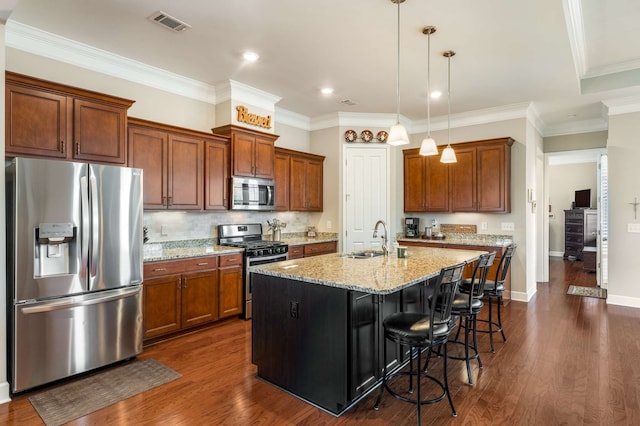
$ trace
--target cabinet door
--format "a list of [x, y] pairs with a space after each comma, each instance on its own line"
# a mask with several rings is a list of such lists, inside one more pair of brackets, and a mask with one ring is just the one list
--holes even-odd
[[373, 386], [379, 377], [379, 367], [380, 363], [379, 354], [378, 330], [380, 326], [378, 322], [378, 295], [363, 293], [353, 291], [351, 295], [350, 318], [349, 333], [350, 347], [352, 351], [350, 358], [350, 378], [349, 395], [352, 400], [361, 395]]
[[265, 138], [257, 137], [255, 138], [254, 157], [254, 173], [255, 177], [274, 179], [274, 142]]
[[[243, 303], [242, 274], [242, 265], [236, 265], [232, 266], [219, 268], [219, 306], [220, 318], [242, 314]], [[221, 264], [224, 262], [221, 258]]]
[[404, 156], [404, 208], [404, 212], [424, 212], [426, 208], [426, 197], [425, 184], [426, 180], [425, 165], [425, 158], [419, 155], [407, 154], [405, 151]]
[[143, 187], [144, 209], [166, 209], [167, 199], [167, 166], [168, 162], [167, 155], [168, 152], [167, 147], [168, 139], [166, 133], [149, 129], [130, 126], [128, 133], [128, 166], [143, 169]]
[[182, 310], [181, 323], [183, 328], [186, 328], [213, 321], [218, 319], [219, 315], [218, 306], [218, 280], [217, 271], [209, 271], [186, 274], [182, 275]]
[[5, 96], [6, 100], [6, 145], [5, 150], [8, 156], [32, 155], [59, 158], [65, 158], [67, 149], [71, 149], [71, 141], [67, 138], [67, 96], [7, 84]]
[[205, 148], [205, 210], [223, 210], [228, 209], [229, 177], [229, 171], [228, 167], [229, 159], [229, 149], [228, 144], [209, 141], [205, 141]]
[[450, 193], [451, 199], [451, 207], [453, 212], [473, 212], [477, 210], [476, 187], [476, 148], [463, 148], [455, 150], [457, 159], [457, 163], [453, 164], [450, 168], [451, 172], [451, 189]]
[[295, 211], [306, 211], [306, 163], [304, 159], [293, 157], [291, 157], [290, 166], [290, 187], [289, 194], [290, 210]]
[[450, 212], [449, 193], [449, 165], [440, 162], [440, 155], [425, 157], [426, 192], [425, 197], [427, 212]]
[[306, 167], [306, 181], [305, 183], [306, 187], [307, 211], [323, 211], [323, 161], [318, 161], [308, 160]]
[[109, 163], [122, 165], [126, 163], [126, 130], [127, 110], [125, 109], [84, 100], [76, 99], [74, 103], [74, 136], [73, 159], [95, 162]]
[[181, 327], [181, 275], [174, 275], [165, 277], [149, 279], [145, 280], [143, 287], [144, 296], [143, 299], [143, 307], [144, 338], [149, 338], [162, 335], [179, 330]]
[[510, 211], [510, 196], [506, 189], [510, 173], [506, 166], [506, 160], [505, 153], [508, 147], [503, 144], [498, 145], [480, 146], [476, 147], [477, 157], [477, 212], [506, 212]]
[[177, 134], [169, 134], [168, 177], [168, 208], [179, 210], [202, 210], [204, 197], [203, 192], [203, 185], [204, 181], [203, 168], [204, 161], [203, 156], [203, 140]]
[[232, 165], [233, 169], [232, 174], [235, 176], [246, 176], [250, 177], [254, 176], [255, 137], [253, 136], [240, 133], [235, 133], [232, 137], [232, 153], [233, 163]]
[[290, 156], [285, 154], [276, 154], [274, 162], [274, 170], [275, 190], [276, 194], [275, 201], [275, 211], [289, 211], [289, 197], [290, 175]]

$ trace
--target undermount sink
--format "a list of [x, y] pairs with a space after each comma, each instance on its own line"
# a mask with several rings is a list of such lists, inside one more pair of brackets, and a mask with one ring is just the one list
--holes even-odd
[[365, 250], [367, 251], [362, 251], [350, 253], [343, 254], [341, 257], [351, 258], [358, 259], [363, 259], [375, 257], [384, 255], [384, 251]]

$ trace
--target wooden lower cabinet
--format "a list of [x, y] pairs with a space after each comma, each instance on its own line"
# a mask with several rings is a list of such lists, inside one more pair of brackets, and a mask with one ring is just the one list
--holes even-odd
[[337, 251], [337, 241], [330, 241], [328, 242], [323, 242], [307, 244], [304, 247], [304, 257], [307, 257], [319, 255], [334, 253]]
[[243, 272], [242, 268], [243, 262], [243, 256], [241, 252], [236, 254], [220, 256], [218, 273], [219, 289], [219, 317], [224, 318], [242, 314], [243, 310]]
[[241, 314], [243, 305], [242, 295], [243, 279], [242, 273], [243, 257], [241, 252], [226, 255], [201, 257], [178, 260], [144, 263], [145, 280], [143, 286], [144, 291], [143, 304], [144, 339], [149, 340], [177, 334], [183, 331], [221, 319]]

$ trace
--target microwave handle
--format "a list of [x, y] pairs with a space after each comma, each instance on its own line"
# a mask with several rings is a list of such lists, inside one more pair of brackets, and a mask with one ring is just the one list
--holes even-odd
[[267, 196], [267, 204], [268, 206], [272, 206], [274, 204], [273, 201], [273, 187], [269, 185], [266, 186], [268, 195]]

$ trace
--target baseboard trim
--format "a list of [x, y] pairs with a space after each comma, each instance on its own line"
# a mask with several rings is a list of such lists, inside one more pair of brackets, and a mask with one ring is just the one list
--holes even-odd
[[632, 297], [625, 296], [613, 295], [608, 292], [606, 302], [608, 304], [636, 308], [640, 308], [640, 298]]
[[6, 382], [0, 383], [0, 404], [2, 404], [7, 403], [11, 401], [10, 394], [10, 388], [9, 383], [5, 381]]
[[549, 256], [552, 257], [562, 257], [564, 256], [564, 252], [556, 251], [549, 251]]

